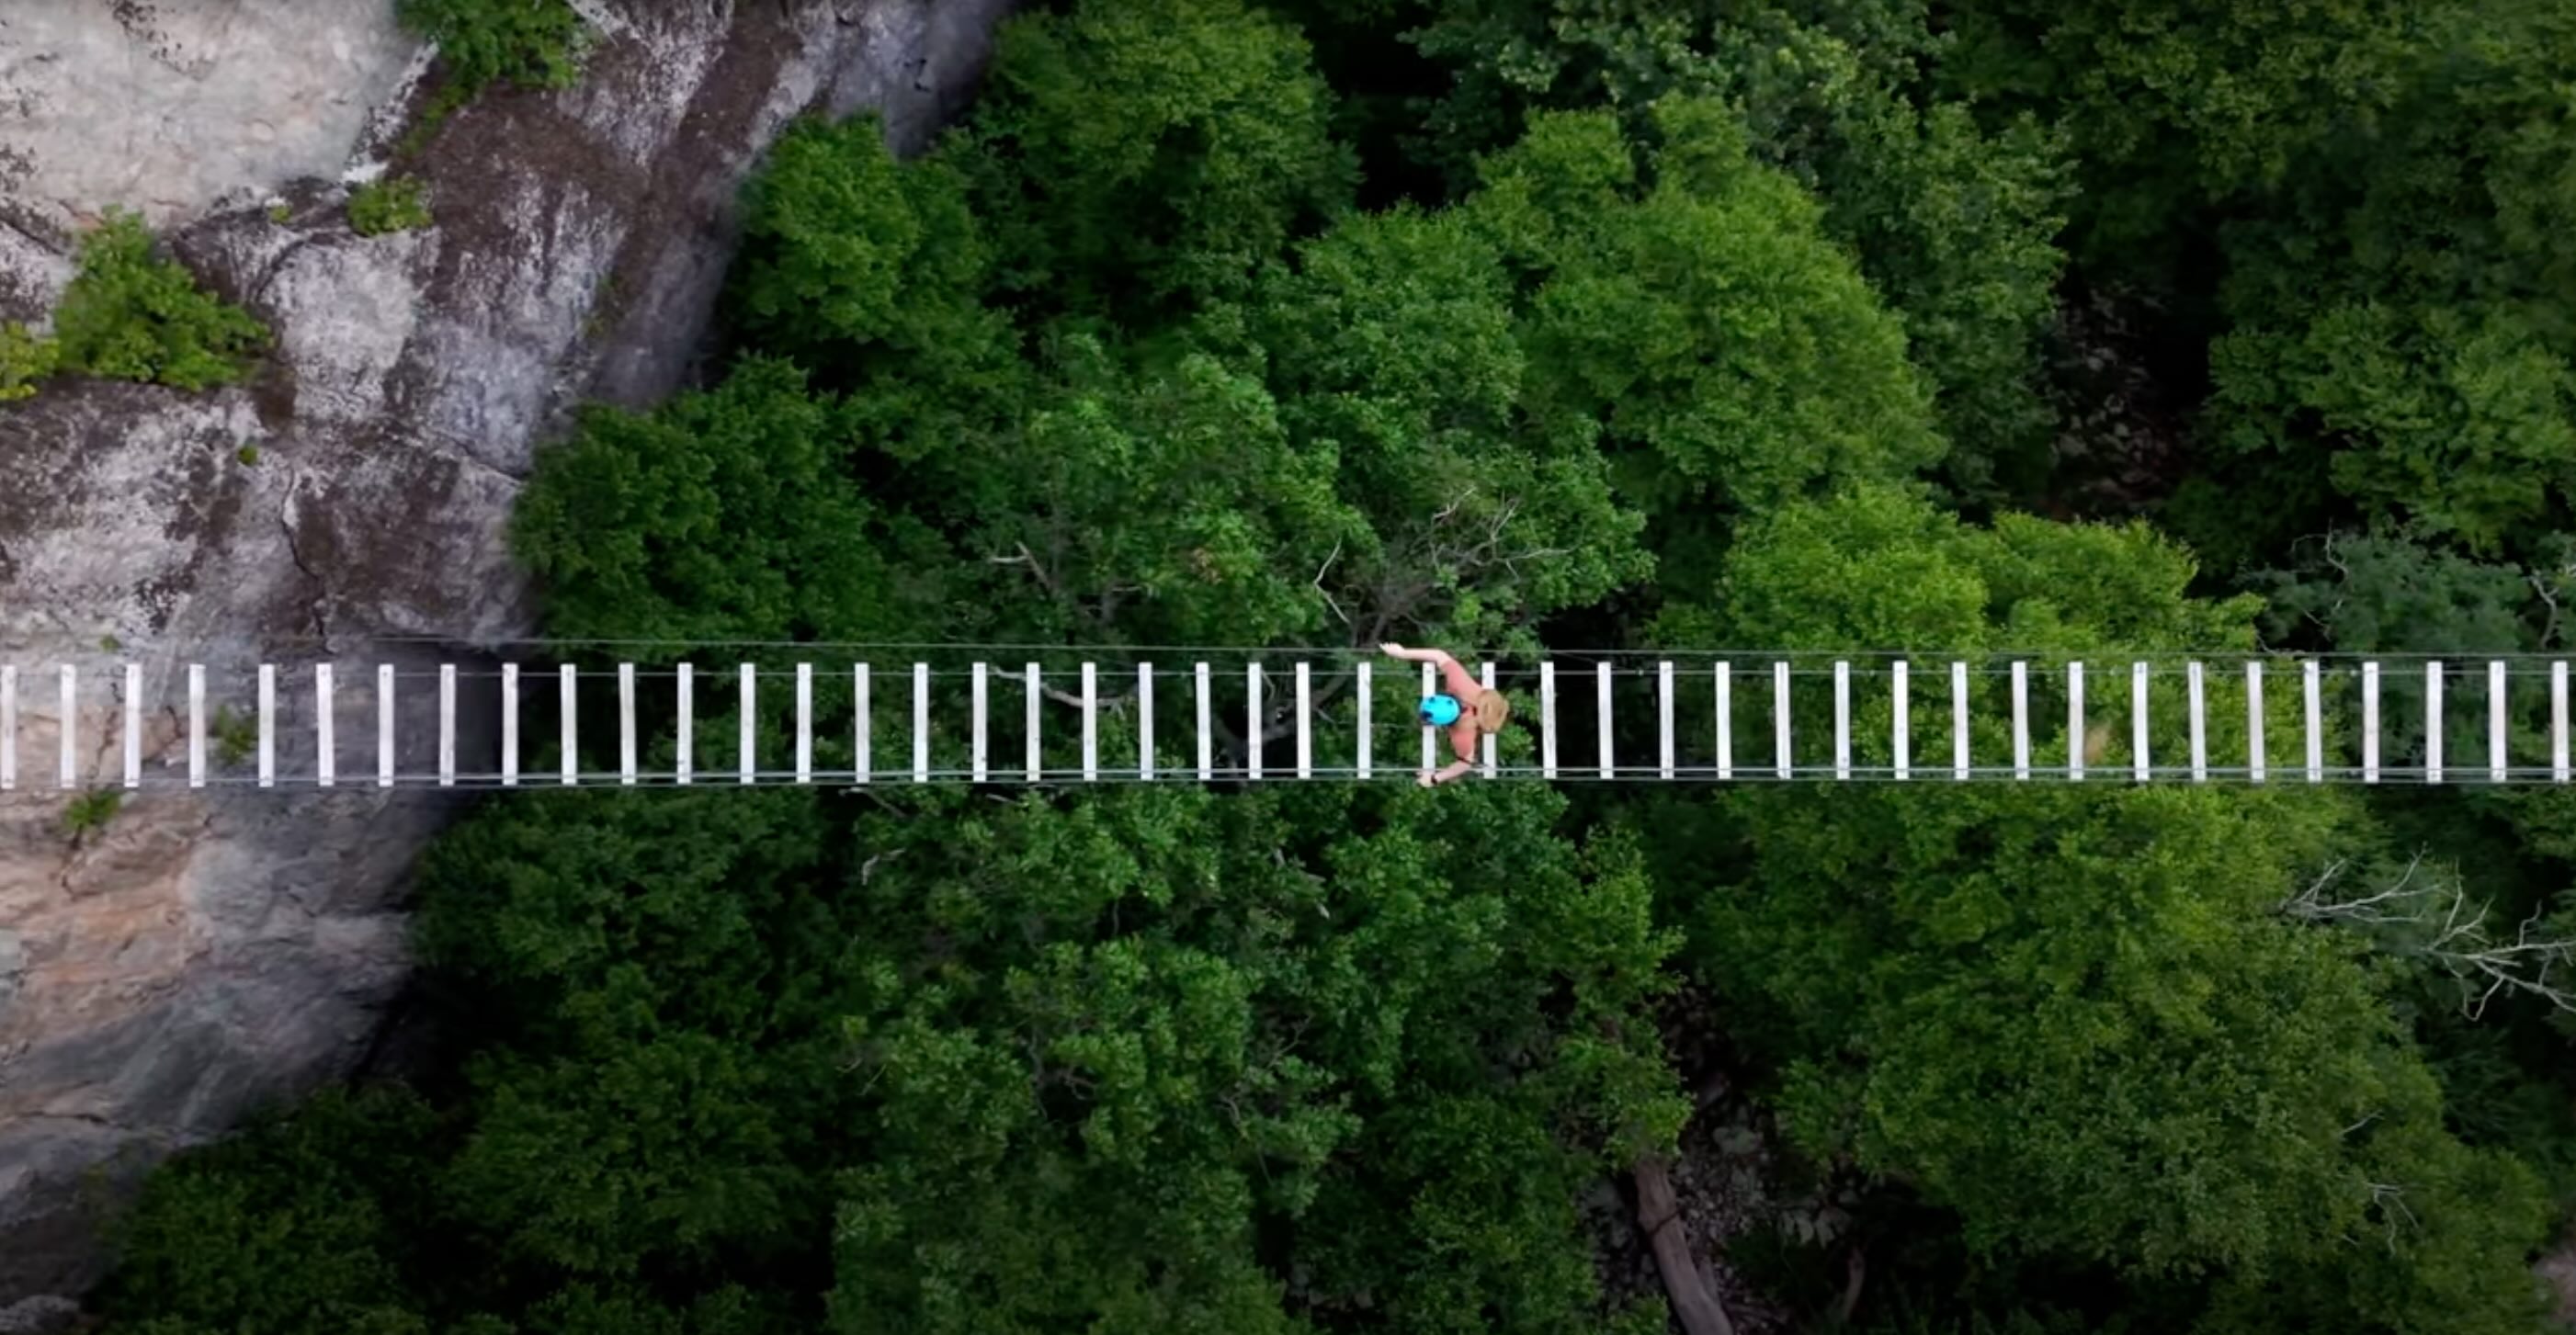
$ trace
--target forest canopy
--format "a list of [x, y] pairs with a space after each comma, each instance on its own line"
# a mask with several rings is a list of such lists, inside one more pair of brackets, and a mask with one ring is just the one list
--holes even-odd
[[[2551, 1318], [2534, 1266], [2576, 1209], [2576, 998], [2518, 987], [2473, 1005], [2459, 935], [2428, 939], [2427, 916], [2576, 937], [2576, 808], [2557, 792], [1970, 785], [1416, 788], [1386, 784], [527, 795], [479, 806], [421, 867], [417, 932], [432, 1056], [326, 1094], [153, 1177], [100, 1303], [113, 1329], [164, 1335], [266, 1332], [1657, 1332], [1671, 1319], [1662, 1287], [1637, 1282], [1632, 1172], [1698, 1164], [1713, 1275], [1743, 1330], [2541, 1332]], [[897, 161], [868, 117], [793, 126], [750, 186], [710, 379], [649, 413], [596, 409], [539, 459], [513, 533], [556, 636], [636, 642], [651, 661], [734, 643], [1052, 644], [1122, 666], [1169, 644], [1348, 656], [1392, 638], [1494, 654], [1615, 646], [2017, 652], [2041, 661], [2254, 650], [2472, 654], [2563, 650], [2576, 430], [2576, 10], [2532, 0], [2050, 0], [1061, 0], [1009, 21], [978, 102], [922, 156]], [[1978, 747], [2003, 749], [1994, 679], [1978, 680]]]

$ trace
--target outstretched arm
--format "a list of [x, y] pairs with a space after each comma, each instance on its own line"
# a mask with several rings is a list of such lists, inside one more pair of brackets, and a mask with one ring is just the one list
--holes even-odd
[[1418, 782], [1422, 787], [1433, 787], [1450, 782], [1468, 773], [1472, 766], [1472, 762], [1461, 759], [1438, 771], [1423, 771], [1419, 777]]
[[1421, 649], [1409, 648], [1393, 642], [1387, 642], [1380, 645], [1381, 651], [1391, 657], [1407, 661], [1437, 664], [1445, 664], [1455, 661], [1446, 651], [1437, 649]]

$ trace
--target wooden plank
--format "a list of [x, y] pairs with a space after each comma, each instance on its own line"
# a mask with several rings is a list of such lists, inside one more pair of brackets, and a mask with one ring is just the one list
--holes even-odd
[[1612, 716], [1612, 668], [1607, 660], [1596, 663], [1598, 770], [1599, 777], [1606, 780], [1615, 777], [1615, 764]]
[[971, 706], [970, 771], [972, 781], [980, 785], [988, 781], [988, 665], [980, 661], [973, 664], [971, 670]]
[[1359, 780], [1369, 780], [1373, 774], [1372, 708], [1373, 704], [1373, 664], [1363, 661], [1357, 665], [1356, 674], [1357, 707], [1356, 774]]
[[812, 664], [807, 661], [796, 664], [794, 681], [795, 745], [795, 782], [809, 786], [814, 780], [813, 717], [814, 713]]
[[142, 716], [142, 681], [140, 664], [127, 663], [123, 669], [123, 729], [121, 741], [123, 767], [123, 787], [129, 791], [140, 788]]
[[188, 668], [188, 786], [193, 789], [205, 787], [207, 779], [207, 755], [206, 672], [203, 664], [191, 664]]
[[1898, 659], [1891, 666], [1891, 762], [1893, 778], [1902, 782], [1910, 777], [1910, 728], [1909, 663]]
[[335, 785], [334, 691], [333, 666], [327, 663], [314, 665], [317, 776], [316, 785], [325, 789]]
[[[1422, 770], [1429, 773], [1445, 766], [1438, 756], [1436, 730], [1426, 722], [1421, 727]], [[1426, 699], [1437, 692], [1436, 671], [1433, 665], [1425, 663], [1421, 667], [1421, 698]]]
[[2568, 663], [2561, 660], [2553, 662], [2551, 669], [2552, 721], [2552, 781], [2563, 785], [2571, 780], [2569, 736]]
[[2361, 667], [2362, 711], [2361, 730], [2362, 778], [2363, 784], [2377, 784], [2381, 781], [2380, 709], [2381, 665], [2375, 661], [2365, 661]]
[[1850, 667], [1847, 661], [1837, 660], [1833, 670], [1834, 722], [1834, 774], [1837, 781], [1848, 781], [1851, 776], [1850, 703]]
[[395, 668], [390, 664], [379, 664], [377, 668], [377, 685], [376, 696], [378, 720], [377, 738], [378, 788], [390, 788], [394, 786], [396, 771], [396, 689]]
[[[1484, 733], [1481, 739], [1481, 755], [1482, 777], [1490, 780], [1496, 777], [1497, 767], [1498, 735], [1493, 733]], [[1481, 668], [1481, 683], [1488, 692], [1497, 688], [1497, 665], [1489, 659]]]
[[2133, 741], [2133, 773], [2135, 781], [2142, 784], [2150, 781], [2152, 769], [2150, 758], [2149, 710], [2150, 665], [2143, 661], [2135, 661], [2132, 670], [2131, 708]]
[[1154, 671], [1151, 663], [1138, 663], [1138, 678], [1139, 781], [1152, 781], [1155, 777], [1155, 756], [1153, 702]]
[[2198, 660], [2187, 663], [2187, 680], [2189, 719], [2191, 773], [2194, 783], [2208, 782], [2206, 716], [2206, 694], [2204, 665]]
[[1085, 783], [1098, 781], [1097, 728], [1098, 695], [1096, 663], [1085, 661], [1081, 667], [1082, 755], [1082, 778]]
[[1558, 776], [1558, 737], [1556, 727], [1556, 684], [1553, 660], [1543, 660], [1540, 665], [1540, 708], [1541, 718], [1542, 778], [1553, 782]]
[[2264, 741], [2263, 664], [2258, 660], [2246, 664], [2248, 731], [2248, 782], [2258, 784], [2266, 781], [2266, 758]]
[[2321, 668], [2319, 663], [2312, 659], [2303, 664], [2303, 689], [2306, 719], [2307, 780], [2312, 784], [2323, 782], [2323, 738]]
[[453, 788], [456, 775], [457, 725], [456, 726], [458, 669], [452, 664], [442, 664], [440, 670], [438, 759], [438, 783], [442, 788]]
[[[519, 751], [519, 697], [518, 664], [505, 662], [502, 666], [501, 699], [502, 712], [501, 781], [504, 787], [517, 786]], [[263, 697], [262, 711], [265, 716], [267, 702]]]
[[928, 782], [930, 773], [930, 702], [931, 680], [929, 665], [917, 661], [913, 669], [913, 780], [916, 784]]
[[1969, 713], [1969, 666], [1963, 661], [1954, 660], [1951, 665], [1951, 689], [1953, 744], [1953, 781], [1968, 781], [1972, 772], [1971, 735]]
[[1043, 777], [1042, 718], [1044, 697], [1040, 663], [1031, 662], [1024, 665], [1025, 692], [1025, 757], [1024, 764], [1026, 783], [1039, 784]]
[[1261, 664], [1254, 662], [1246, 667], [1247, 690], [1246, 721], [1247, 755], [1245, 776], [1248, 781], [1258, 781], [1263, 773], [1264, 726], [1262, 693], [1263, 675]]
[[629, 662], [618, 664], [619, 746], [620, 782], [622, 786], [635, 786], [640, 782], [639, 763], [639, 739], [637, 717], [637, 680], [636, 665]]
[[1209, 664], [1200, 661], [1194, 667], [1198, 778], [1203, 783], [1212, 781], [1214, 775], [1212, 726], [1211, 673]]
[[1717, 778], [1722, 781], [1730, 781], [1735, 777], [1732, 750], [1732, 678], [1731, 663], [1720, 661], [1714, 667], [1715, 689]]
[[18, 754], [17, 747], [18, 717], [18, 668], [14, 665], [0, 666], [0, 791], [14, 790], [17, 785]]
[[1674, 699], [1673, 684], [1674, 664], [1668, 660], [1658, 662], [1658, 672], [1659, 778], [1668, 782], [1675, 777]]
[[693, 701], [693, 664], [686, 662], [676, 664], [675, 694], [676, 698], [675, 754], [674, 780], [679, 786], [692, 783], [694, 770]]
[[1777, 778], [1785, 780], [1794, 775], [1794, 757], [1791, 729], [1790, 665], [1785, 660], [1773, 663], [1775, 767]]
[[[278, 664], [264, 661], [260, 668], [260, 787], [274, 790], [278, 784]], [[518, 700], [502, 703], [502, 735], [510, 744], [510, 754], [502, 758], [506, 770], [501, 783], [518, 783]], [[518, 666], [513, 661], [502, 664], [502, 680], [518, 687]]]
[[875, 737], [873, 695], [874, 686], [872, 664], [859, 662], [852, 664], [853, 738], [852, 780], [855, 785], [868, 785], [874, 781], [873, 749]]
[[2028, 673], [2026, 661], [2015, 661], [2010, 666], [2010, 687], [2012, 722], [2014, 776], [2017, 781], [2028, 781], [2032, 776], [2029, 715]]
[[2442, 698], [2443, 676], [2442, 665], [2438, 660], [2426, 664], [2425, 746], [2426, 744], [2425, 783], [2433, 784], [2443, 783], [2443, 702]]
[[758, 778], [756, 725], [756, 710], [758, 689], [756, 665], [749, 663], [739, 663], [737, 674], [738, 698], [737, 754], [737, 785], [754, 785]]
[[2069, 781], [2082, 781], [2085, 776], [2085, 753], [2088, 729], [2085, 708], [2084, 664], [2080, 660], [2068, 663], [2068, 704], [2067, 711], [2068, 749], [2067, 770]]
[[578, 682], [576, 667], [567, 663], [559, 667], [560, 779], [562, 786], [575, 786], [579, 780], [576, 715]]
[[1311, 714], [1311, 676], [1309, 663], [1300, 660], [1294, 667], [1294, 687], [1297, 719], [1296, 734], [1297, 778], [1312, 779], [1312, 751], [1309, 721]]
[[69, 790], [78, 786], [77, 735], [78, 682], [76, 667], [62, 664], [58, 670], [58, 713], [57, 776], [59, 789]]
[[2489, 777], [2491, 782], [2502, 784], [2507, 781], [2509, 770], [2507, 727], [2507, 676], [2505, 663], [2499, 660], [2491, 660], [2488, 665], [2489, 735]]

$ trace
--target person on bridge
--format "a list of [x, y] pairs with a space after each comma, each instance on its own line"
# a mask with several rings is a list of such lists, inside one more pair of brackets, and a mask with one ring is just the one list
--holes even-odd
[[1417, 712], [1425, 726], [1446, 728], [1456, 761], [1437, 771], [1424, 771], [1417, 782], [1431, 788], [1462, 776], [1473, 767], [1482, 735], [1499, 732], [1509, 717], [1509, 703], [1500, 692], [1484, 688], [1467, 668], [1446, 651], [1434, 649], [1412, 649], [1390, 641], [1379, 646], [1385, 654], [1401, 660], [1437, 665], [1445, 691], [1430, 695], [1422, 701]]

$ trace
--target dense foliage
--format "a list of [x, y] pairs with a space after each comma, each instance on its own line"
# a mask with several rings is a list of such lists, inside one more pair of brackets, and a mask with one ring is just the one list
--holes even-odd
[[240, 379], [269, 338], [267, 329], [246, 312], [203, 290], [184, 266], [155, 252], [154, 239], [138, 215], [112, 209], [102, 223], [82, 239], [76, 272], [56, 307], [51, 337], [37, 336], [19, 324], [0, 325], [0, 402], [28, 397], [42, 380], [58, 371], [199, 390]]
[[[651, 413], [596, 410], [539, 463], [514, 533], [558, 632], [666, 663], [726, 643], [1060, 643], [1117, 669], [1174, 644], [1334, 656], [1391, 638], [1503, 651], [1607, 645], [2018, 653], [2041, 667], [2272, 646], [2463, 657], [2565, 646], [2576, 339], [2576, 19], [2542, 3], [1797, 0], [1069, 0], [1011, 21], [981, 102], [918, 161], [894, 161], [869, 120], [792, 127], [748, 192], [717, 377]], [[2546, 1305], [2529, 1265], [2576, 1205], [2576, 1028], [2546, 994], [2488, 985], [2478, 942], [2576, 937], [2576, 809], [2555, 791], [1913, 784], [1640, 789], [1320, 784], [965, 791], [712, 791], [523, 798], [478, 809], [422, 868], [419, 935], [440, 1058], [304, 1107], [156, 1176], [102, 1304], [119, 1330], [193, 1332], [1661, 1331], [1668, 1313], [1600, 1262], [1625, 1243], [1588, 1211], [1636, 1165], [1683, 1154], [1729, 1084], [1763, 1153], [1701, 1179], [1752, 1224], [1719, 1258], [1782, 1312], [1880, 1331], [2538, 1332]], [[2001, 677], [1976, 677], [1969, 715], [1980, 755], [2006, 751]], [[2079, 743], [2114, 769], [2134, 742], [2105, 714]], [[826, 764], [855, 745], [844, 704], [823, 710]], [[2210, 750], [2242, 751], [2246, 715], [2218, 709]], [[1891, 701], [1858, 701], [1856, 737], [1885, 737]], [[2507, 720], [2537, 755], [2544, 699]], [[1137, 741], [1120, 698], [1103, 749]], [[1946, 681], [1912, 706], [1947, 726]]]

